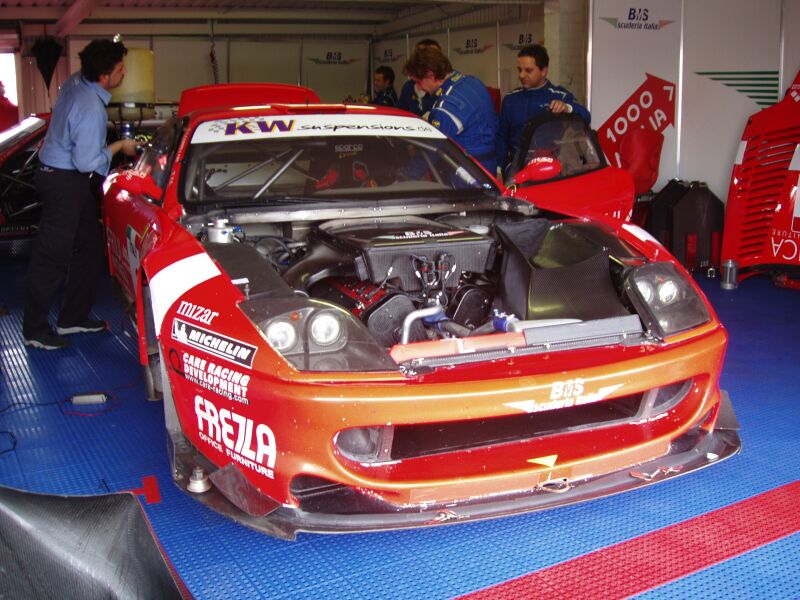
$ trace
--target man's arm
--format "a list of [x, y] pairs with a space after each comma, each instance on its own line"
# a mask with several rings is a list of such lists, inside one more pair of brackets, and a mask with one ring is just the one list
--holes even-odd
[[440, 105], [433, 108], [430, 112], [429, 122], [443, 133], [452, 139], [456, 139], [458, 135], [464, 131], [464, 126], [460, 117], [447, 107]]
[[585, 120], [588, 125], [591, 121], [591, 117], [589, 112], [587, 109], [577, 102], [574, 96], [564, 88], [558, 86], [557, 90], [564, 92], [563, 100], [553, 100], [550, 104], [550, 110], [555, 113], [569, 112], [578, 114]]

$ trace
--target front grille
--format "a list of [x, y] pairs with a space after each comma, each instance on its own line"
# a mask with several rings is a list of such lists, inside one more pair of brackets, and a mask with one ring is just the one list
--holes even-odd
[[391, 454], [391, 460], [399, 460], [518, 441], [590, 427], [598, 427], [612, 423], [629, 420], [639, 414], [644, 394], [636, 394], [566, 409], [558, 409], [526, 414], [442, 423], [395, 426]]
[[765, 241], [768, 240], [772, 221], [786, 177], [788, 167], [796, 147], [800, 140], [800, 126], [786, 129], [774, 131], [752, 137], [747, 143], [739, 174], [739, 179], [732, 192], [729, 206], [737, 206], [741, 212], [742, 217], [738, 224], [739, 231], [730, 233], [726, 231], [726, 235], [735, 234], [737, 241], [737, 256], [742, 260], [756, 260], [765, 250]]

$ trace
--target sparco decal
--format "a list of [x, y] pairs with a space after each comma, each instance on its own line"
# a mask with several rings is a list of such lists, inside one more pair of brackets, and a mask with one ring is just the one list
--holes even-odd
[[219, 312], [210, 310], [210, 309], [185, 301], [181, 301], [176, 313], [207, 325], [210, 325], [215, 317], [219, 316]]
[[275, 437], [270, 427], [224, 408], [218, 409], [212, 402], [197, 395], [195, 399], [195, 410], [199, 435], [202, 440], [243, 466], [269, 478], [274, 478], [274, 468], [277, 455]]
[[184, 344], [204, 351], [234, 363], [251, 368], [256, 351], [256, 347], [202, 328], [193, 325], [176, 317], [173, 321], [172, 330], [172, 339]]
[[251, 377], [234, 369], [193, 355], [187, 352], [183, 352], [181, 361], [174, 360], [172, 366], [191, 382], [228, 399], [244, 404], [249, 404], [248, 396], [248, 388]]

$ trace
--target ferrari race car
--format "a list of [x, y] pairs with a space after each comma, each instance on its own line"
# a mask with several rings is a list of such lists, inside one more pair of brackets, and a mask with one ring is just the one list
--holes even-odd
[[320, 104], [311, 90], [293, 86], [244, 84], [186, 90], [177, 115], [158, 131], [135, 166], [107, 178], [103, 210], [111, 272], [136, 310], [140, 352], [150, 398], [163, 397], [175, 483], [205, 505], [271, 535], [293, 540], [298, 531], [338, 532], [401, 528], [504, 515], [565, 504], [627, 490], [698, 469], [735, 454], [741, 448], [730, 403], [717, 386], [727, 338], [711, 307], [690, 277], [654, 239], [630, 223], [553, 213], [513, 197], [455, 144], [423, 120], [390, 108]]

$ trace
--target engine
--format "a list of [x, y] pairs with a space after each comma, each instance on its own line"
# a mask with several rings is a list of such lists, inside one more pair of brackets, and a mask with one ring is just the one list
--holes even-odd
[[[481, 231], [460, 228], [418, 217], [407, 217], [384, 221], [365, 219], [328, 221], [313, 228], [308, 234], [308, 253], [284, 273], [284, 278], [292, 287], [304, 289], [312, 296], [330, 301], [346, 308], [363, 321], [374, 336], [387, 347], [399, 342], [404, 321], [409, 314], [423, 307], [439, 306], [448, 309], [449, 320], [457, 319], [464, 328], [481, 321], [489, 312], [492, 296], [469, 282], [479, 277], [490, 268], [494, 260], [495, 240]], [[427, 339], [422, 320], [417, 320], [406, 333], [411, 341]]]

